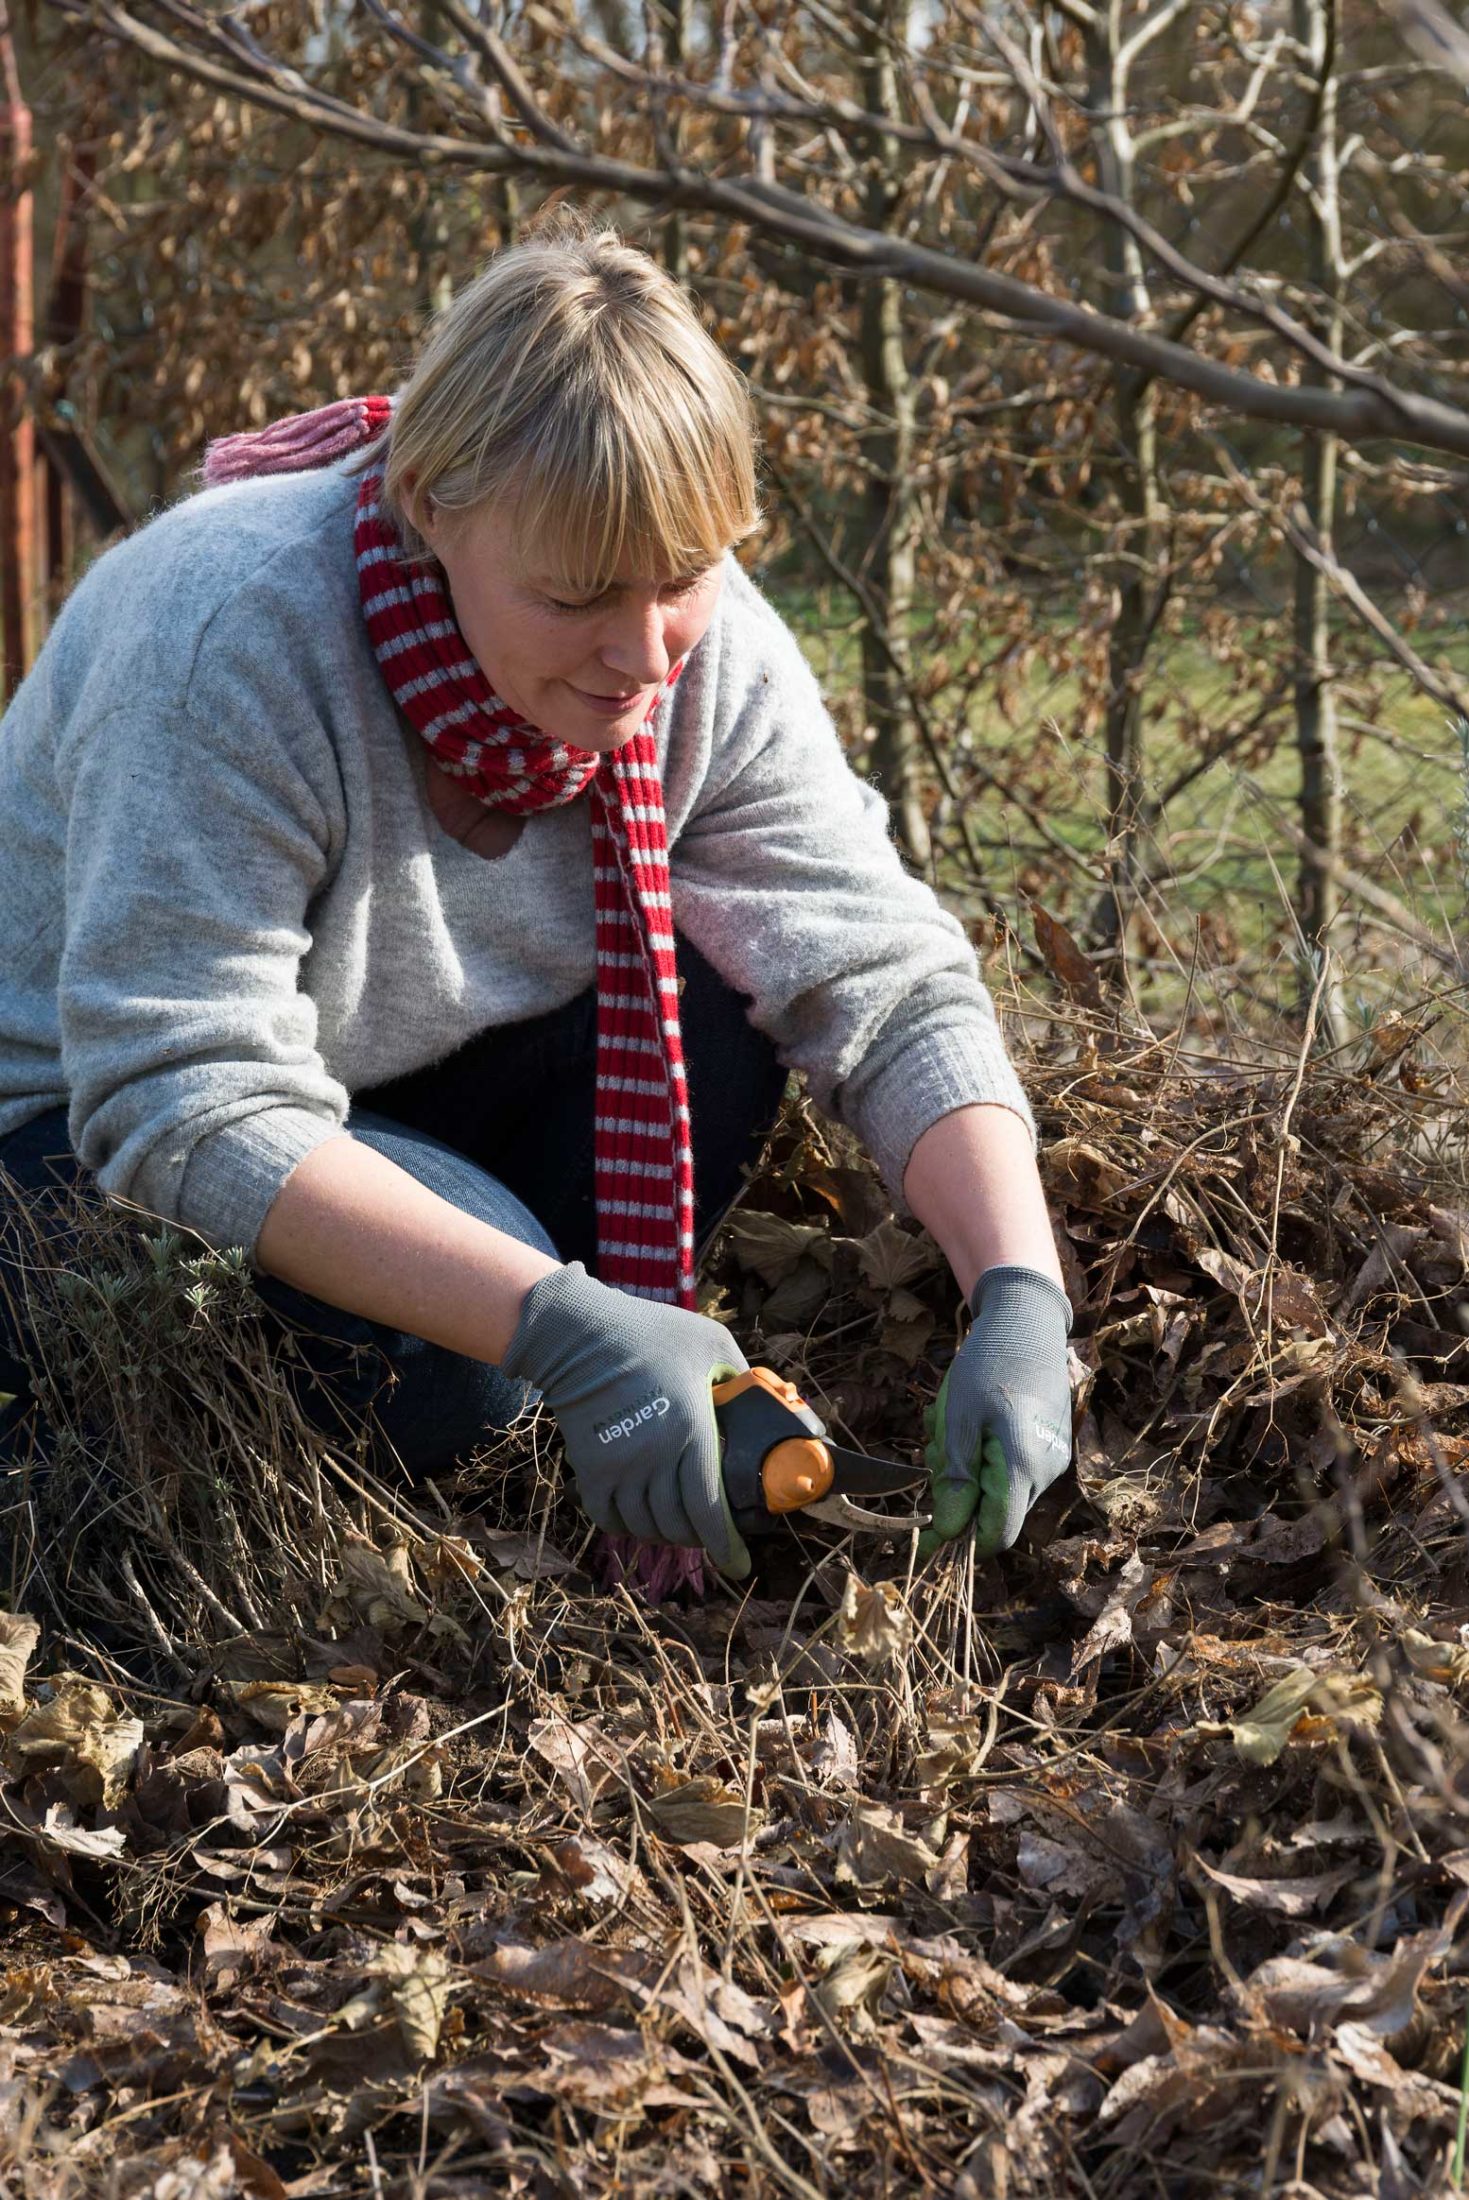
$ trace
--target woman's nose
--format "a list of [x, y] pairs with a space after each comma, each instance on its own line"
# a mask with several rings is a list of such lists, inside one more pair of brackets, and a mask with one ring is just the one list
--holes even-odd
[[603, 638], [600, 657], [610, 670], [639, 686], [658, 685], [666, 678], [672, 662], [664, 631], [667, 614], [665, 608], [654, 603], [628, 606], [611, 631]]

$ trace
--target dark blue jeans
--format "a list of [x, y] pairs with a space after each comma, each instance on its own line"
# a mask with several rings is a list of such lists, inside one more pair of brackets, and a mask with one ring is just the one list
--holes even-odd
[[[559, 1011], [484, 1032], [441, 1063], [354, 1096], [348, 1123], [353, 1133], [458, 1208], [555, 1257], [597, 1269], [594, 1179], [595, 993], [590, 990]], [[526, 1401], [526, 1389], [490, 1365], [336, 1308], [265, 1276], [257, 1277], [263, 1322], [292, 1330], [298, 1347], [285, 1364], [307, 1419], [326, 1436], [349, 1441], [367, 1418], [374, 1461], [420, 1474], [447, 1467], [486, 1431], [506, 1427]], [[770, 1042], [748, 1024], [745, 1002], [686, 941], [678, 940], [681, 1015], [692, 1116], [696, 1248], [701, 1255], [759, 1152], [780, 1104], [786, 1078]], [[0, 1267], [8, 1259], [4, 1203], [14, 1186], [28, 1199], [44, 1199], [47, 1187], [84, 1188], [90, 1179], [70, 1149], [64, 1108], [35, 1119], [0, 1141]], [[16, 1335], [0, 1290], [0, 1393], [15, 1393], [15, 1403], [0, 1409], [0, 1462], [26, 1455], [33, 1415], [26, 1339]]]

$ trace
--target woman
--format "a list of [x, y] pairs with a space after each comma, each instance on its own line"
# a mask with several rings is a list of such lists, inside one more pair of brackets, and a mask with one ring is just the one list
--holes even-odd
[[[443, 1465], [540, 1391], [555, 1415], [585, 1508], [604, 1530], [702, 1549], [736, 1576], [750, 1564], [721, 1490], [710, 1383], [746, 1364], [726, 1329], [695, 1312], [694, 1264], [771, 1122], [788, 1067], [866, 1141], [895, 1200], [937, 1238], [976, 1317], [942, 1391], [934, 1534], [1012, 1543], [1031, 1499], [1068, 1461], [1067, 1308], [1034, 1162], [1032, 1122], [961, 928], [897, 862], [880, 796], [851, 773], [796, 642], [731, 555], [758, 521], [749, 394], [666, 273], [613, 235], [560, 228], [499, 254], [433, 324], [398, 399], [353, 400], [212, 447], [204, 487], [101, 556], [73, 593], [7, 715], [0, 745], [0, 1167], [23, 1196], [79, 1182], [250, 1253], [267, 1305], [313, 1333], [319, 1368], [370, 1342], [395, 1376], [380, 1423], [410, 1471]], [[0, 1345], [12, 1448], [31, 1415], [23, 1338]]]

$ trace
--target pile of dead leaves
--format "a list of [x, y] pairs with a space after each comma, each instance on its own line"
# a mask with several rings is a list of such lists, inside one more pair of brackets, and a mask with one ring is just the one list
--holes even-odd
[[[18, 2196], [785, 2192], [1200, 2196], [1227, 2190], [1401, 2200], [1448, 2189], [1460, 2105], [1469, 1861], [1468, 1349], [1461, 1324], [1469, 1219], [1454, 1192], [1455, 1111], [1389, 1063], [1247, 1074], [1081, 1038], [1031, 1071], [1075, 1314], [1078, 1472], [1049, 1494], [1018, 1551], [985, 1563], [783, 1528], [743, 1591], [654, 1610], [594, 1582], [543, 1419], [436, 1491], [366, 1492], [354, 1527], [336, 1507], [244, 1627], [228, 1571], [184, 1587], [156, 1626], [167, 1568], [156, 1564], [141, 1604], [115, 1580], [103, 1628], [0, 1617], [0, 2176]], [[963, 1320], [939, 1255], [842, 1141], [796, 1106], [725, 1234], [707, 1289], [751, 1356], [794, 1377], [847, 1441], [908, 1453]]]

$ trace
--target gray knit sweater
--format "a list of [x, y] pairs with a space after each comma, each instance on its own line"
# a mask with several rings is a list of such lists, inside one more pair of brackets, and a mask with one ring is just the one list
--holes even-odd
[[[595, 982], [590, 816], [584, 801], [533, 817], [508, 855], [486, 862], [443, 832], [428, 806], [422, 744], [391, 700], [363, 629], [351, 536], [357, 480], [336, 468], [222, 486], [187, 497], [101, 556], [73, 592], [0, 727], [0, 1135], [64, 1102], [74, 1148], [107, 1191], [223, 1243], [250, 1247], [287, 1174], [319, 1142], [348, 1133], [351, 1094], [439, 1060], [484, 1029], [551, 1010]], [[659, 719], [675, 925], [751, 1003], [750, 1019], [866, 1144], [897, 1201], [909, 1152], [927, 1125], [966, 1102], [997, 1100], [1031, 1121], [961, 925], [898, 863], [880, 797], [851, 771], [794, 636], [732, 559], [715, 617]]]

